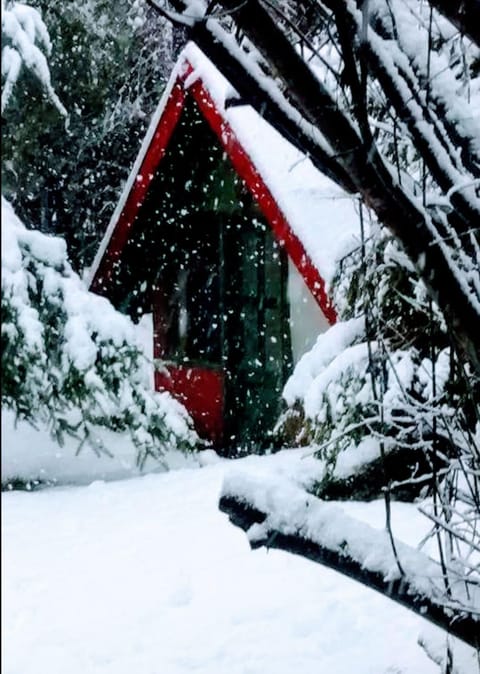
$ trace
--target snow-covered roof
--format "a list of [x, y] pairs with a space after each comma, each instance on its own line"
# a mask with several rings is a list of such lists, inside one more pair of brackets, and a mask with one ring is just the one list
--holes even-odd
[[228, 82], [194, 44], [189, 44], [184, 51], [185, 57], [195, 69], [186, 82], [187, 87], [197, 78], [201, 78], [222, 114], [228, 122], [259, 171], [324, 280], [330, 281], [334, 271], [335, 260], [341, 257], [354, 236], [359, 236], [359, 219], [356, 210], [355, 199], [318, 171], [309, 159], [286, 140], [250, 106], [233, 106], [225, 109], [225, 100], [237, 94]]
[[[153, 118], [137, 158], [92, 267], [90, 279], [93, 283], [120, 220], [129, 207], [129, 197], [138, 187], [139, 182], [148, 183], [153, 177], [146, 170], [148, 155], [159, 129], [159, 125], [179, 83], [187, 93], [200, 84], [214, 105], [216, 115], [221, 117], [222, 129], [228, 127], [229, 134], [234, 136], [267, 187], [293, 234], [300, 243], [303, 258], [308, 257], [327, 287], [332, 278], [336, 262], [359, 240], [359, 222], [355, 196], [349, 195], [315, 168], [309, 159], [286, 140], [249, 105], [225, 106], [225, 102], [238, 94], [212, 63], [195, 44], [189, 43], [182, 52]], [[184, 104], [180, 99], [177, 103], [178, 109]], [[135, 196], [136, 207], [141, 196]], [[149, 189], [145, 184], [144, 193]]]

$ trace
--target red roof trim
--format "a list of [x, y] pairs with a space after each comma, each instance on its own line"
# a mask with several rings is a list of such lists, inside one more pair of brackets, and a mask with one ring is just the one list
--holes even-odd
[[279, 243], [283, 246], [303, 277], [307, 286], [315, 298], [330, 324], [336, 323], [336, 313], [325, 288], [325, 283], [306, 252], [302, 243], [292, 230], [276, 201], [251, 159], [240, 143], [231, 127], [219, 111], [200, 78], [185, 90], [185, 81], [194, 69], [187, 61], [185, 71], [176, 81], [168, 98], [156, 130], [149, 145], [134, 184], [129, 193], [126, 202], [92, 283], [92, 290], [99, 290], [108, 282], [115, 264], [119, 259], [133, 223], [146, 196], [150, 183], [161, 160], [165, 154], [172, 134], [178, 122], [188, 93], [192, 95], [205, 118], [216, 135], [238, 174], [252, 194], [270, 225]]
[[114, 266], [119, 260], [133, 224], [146, 197], [148, 189], [160, 162], [166, 154], [169, 141], [178, 122], [185, 102], [186, 94], [182, 81], [178, 78], [167, 100], [163, 113], [148, 147], [138, 173], [127, 197], [126, 201], [110, 239], [102, 259], [91, 283], [91, 290], [99, 292], [108, 285]]

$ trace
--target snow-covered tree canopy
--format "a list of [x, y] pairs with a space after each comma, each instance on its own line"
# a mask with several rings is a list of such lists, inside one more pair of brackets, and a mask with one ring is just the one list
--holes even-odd
[[[2, 27], [2, 39], [7, 55], [14, 46], [9, 35], [16, 25], [15, 39], [23, 46], [28, 45], [44, 66], [48, 60], [49, 78], [59, 99], [68, 112], [68, 123], [52, 103], [42, 82], [19, 52], [16, 61], [23, 64], [18, 73], [6, 69], [8, 61], [4, 58], [3, 97], [9, 101], [2, 109], [2, 189], [23, 221], [35, 223], [43, 231], [63, 236], [67, 242], [71, 262], [77, 271], [90, 263], [117, 201], [119, 187], [127, 177], [152, 114], [174, 62], [171, 25], [139, 1], [123, 0], [66, 0], [62, 2], [35, 0], [35, 9], [14, 3], [8, 4]], [[39, 29], [34, 34], [27, 25], [21, 30], [24, 15]], [[13, 91], [14, 75], [18, 77]]]
[[26, 4], [15, 2], [2, 3], [2, 87], [1, 108], [2, 114], [11, 100], [13, 89], [17, 81], [23, 66], [30, 71], [41, 84], [46, 94], [62, 116], [67, 117], [67, 111], [56, 94], [51, 82], [51, 78], [46, 56], [50, 55], [52, 46], [47, 29], [38, 10]]
[[252, 105], [321, 169], [349, 192], [356, 194], [399, 239], [444, 314], [456, 344], [479, 373], [480, 296], [479, 189], [480, 184], [479, 37], [480, 10], [477, 1], [457, 4], [416, 0], [285, 0], [278, 2], [255, 0], [205, 3], [200, 0], [149, 1], [160, 13], [190, 30], [190, 36], [232, 82], [242, 103]]

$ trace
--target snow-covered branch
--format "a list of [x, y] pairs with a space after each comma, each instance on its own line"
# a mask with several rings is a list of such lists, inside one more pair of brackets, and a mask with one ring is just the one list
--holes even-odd
[[15, 214], [9, 202], [2, 198], [2, 406], [13, 411], [16, 417], [47, 428], [61, 446], [66, 435], [78, 439], [79, 449], [86, 444], [97, 453], [109, 452], [102, 442], [100, 428], [129, 434], [137, 450], [138, 463], [141, 467], [149, 455], [160, 461], [169, 448], [192, 449], [197, 439], [186, 410], [166, 392], [154, 392], [149, 381], [150, 367], [140, 347], [134, 324], [125, 316], [116, 311], [106, 299], [89, 292], [69, 264], [64, 241], [26, 228]]
[[[234, 473], [224, 480], [219, 506], [222, 511], [228, 514], [233, 523], [246, 531], [252, 548], [265, 547], [276, 548], [297, 554], [332, 568], [361, 582], [420, 614], [473, 646], [479, 647], [478, 597], [478, 573], [471, 577], [469, 591], [465, 592], [465, 585], [459, 582], [448, 602], [445, 598], [442, 566], [424, 554], [398, 541], [395, 542], [396, 558], [387, 532], [375, 529], [348, 516], [336, 505], [320, 501], [292, 483], [277, 477], [271, 480]], [[456, 609], [452, 616], [452, 607]]]
[[461, 33], [466, 35], [480, 47], [480, 6], [478, 0], [462, 0], [454, 4], [448, 0], [429, 0], [431, 5], [433, 6], [453, 23]]
[[15, 84], [20, 74], [22, 65], [26, 67], [40, 83], [49, 99], [63, 117], [68, 117], [68, 114], [52, 86], [50, 72], [46, 56], [36, 43], [43, 47], [48, 57], [52, 48], [47, 29], [38, 10], [28, 5], [17, 2], [8, 3], [2, 12], [2, 76], [4, 80], [2, 88], [1, 111], [4, 112], [11, 98]]

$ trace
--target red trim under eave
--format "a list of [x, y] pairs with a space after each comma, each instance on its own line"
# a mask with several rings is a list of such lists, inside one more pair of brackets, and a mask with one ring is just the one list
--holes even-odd
[[[325, 288], [325, 283], [306, 252], [302, 243], [294, 233], [267, 186], [248, 155], [241, 145], [231, 127], [218, 110], [200, 78], [187, 88], [212, 129], [216, 135], [238, 174], [252, 194], [270, 225], [279, 243], [283, 246], [298, 269], [329, 323], [334, 324], [338, 318]], [[160, 162], [166, 153], [168, 144], [180, 117], [186, 98], [185, 81], [193, 71], [191, 64], [187, 62], [184, 72], [177, 80], [173, 87], [133, 185], [91, 285], [92, 291], [103, 292], [110, 279], [115, 263], [119, 260], [129, 235], [130, 230], [145, 199], [148, 189]]]
[[131, 228], [145, 199], [150, 185], [160, 162], [166, 154], [169, 141], [178, 122], [185, 102], [186, 94], [182, 81], [178, 79], [172, 89], [154, 134], [151, 140], [140, 168], [131, 189], [102, 259], [91, 283], [91, 290], [100, 293], [106, 288], [111, 277], [115, 263], [119, 261], [124, 247], [127, 242]]

